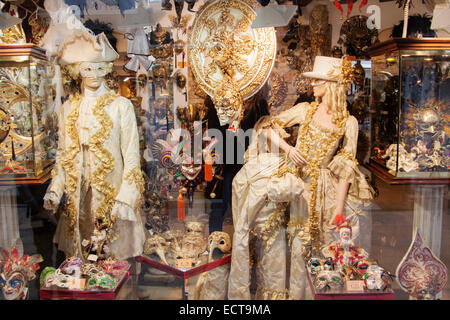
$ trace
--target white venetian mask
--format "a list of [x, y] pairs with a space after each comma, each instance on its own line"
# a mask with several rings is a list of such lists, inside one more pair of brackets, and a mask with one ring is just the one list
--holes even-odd
[[105, 62], [100, 62], [94, 63], [88, 62], [84, 62], [82, 63], [81, 63], [79, 68], [81, 77], [86, 78], [103, 78], [106, 76], [107, 72], [107, 66]]

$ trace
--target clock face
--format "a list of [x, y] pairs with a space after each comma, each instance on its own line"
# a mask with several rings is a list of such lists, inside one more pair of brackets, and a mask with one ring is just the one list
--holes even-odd
[[190, 36], [189, 53], [190, 66], [199, 85], [208, 95], [213, 96], [216, 89], [226, 82], [230, 82], [238, 89], [243, 100], [250, 98], [262, 87], [268, 78], [274, 65], [276, 54], [276, 36], [274, 28], [260, 28], [254, 29], [250, 27], [256, 15], [250, 0], [240, 0], [218, 1], [208, 1], [197, 13]]
[[10, 118], [7, 112], [1, 108], [0, 109], [0, 143], [2, 143], [7, 137], [9, 133], [10, 129]]
[[[13, 147], [16, 156], [21, 155], [31, 150], [33, 142], [33, 127], [32, 123], [34, 119], [31, 115], [30, 100], [33, 104], [33, 108], [37, 109], [38, 107], [33, 98], [25, 87], [13, 81], [3, 79], [0, 83], [0, 154], [7, 159], [11, 157]], [[43, 137], [44, 131], [34, 136], [35, 144], [38, 138]]]

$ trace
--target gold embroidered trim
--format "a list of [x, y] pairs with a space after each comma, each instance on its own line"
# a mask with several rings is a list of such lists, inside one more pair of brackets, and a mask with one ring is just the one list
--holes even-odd
[[288, 233], [287, 232], [288, 240], [288, 246], [291, 247], [296, 234], [297, 234], [297, 231], [302, 230], [305, 224], [304, 219], [300, 219], [301, 222], [295, 223], [291, 220], [288, 223], [287, 227]]
[[67, 118], [66, 123], [66, 131], [70, 138], [72, 142], [70, 146], [66, 148], [62, 162], [63, 167], [64, 167], [68, 177], [68, 179], [66, 182], [66, 189], [65, 191], [69, 194], [73, 193], [77, 187], [77, 176], [74, 165], [73, 160], [80, 151], [79, 138], [76, 126], [76, 122], [78, 118], [79, 114], [79, 108], [81, 101], [81, 97], [78, 93], [77, 95], [69, 97], [69, 101], [72, 106], [72, 110]]
[[344, 159], [352, 161], [357, 165], [359, 164], [352, 152], [346, 149], [340, 149], [337, 154], [338, 155], [342, 156]]
[[319, 214], [316, 208], [318, 182], [320, 165], [330, 149], [343, 135], [343, 127], [347, 118], [337, 123], [337, 130], [328, 133], [324, 142], [312, 144], [311, 128], [310, 126], [314, 114], [318, 107], [317, 103], [313, 102], [307, 112], [306, 116], [299, 133], [299, 140], [302, 142], [299, 148], [301, 154], [307, 157], [312, 155], [312, 158], [308, 159], [307, 164], [300, 172], [301, 177], [311, 177], [310, 188], [311, 198], [308, 205], [309, 217], [308, 221], [304, 227], [304, 231], [298, 234], [302, 239], [302, 255], [306, 260], [311, 253], [320, 254], [320, 230], [319, 226], [320, 222]]
[[296, 176], [299, 176], [299, 169], [298, 167], [294, 168], [287, 165], [283, 165], [285, 166], [280, 167], [278, 171], [274, 174], [273, 173], [272, 177], [276, 177], [280, 178], [283, 177], [286, 173], [290, 173]]
[[51, 177], [53, 178], [58, 175], [58, 168], [56, 164], [55, 165], [51, 171]]
[[135, 167], [126, 174], [124, 178], [131, 186], [134, 182], [140, 194], [139, 200], [135, 208], [139, 208], [141, 204], [142, 200], [142, 196], [145, 190], [145, 180], [142, 172], [140, 168], [139, 167]]
[[138, 167], [136, 167], [131, 170], [125, 175], [125, 180], [130, 184], [135, 183], [137, 188], [141, 194], [145, 191], [145, 182], [141, 169]]
[[78, 181], [78, 177], [76, 173], [76, 169], [74, 165], [73, 160], [80, 151], [79, 140], [76, 124], [79, 114], [79, 108], [81, 101], [81, 96], [77, 94], [74, 96], [70, 96], [69, 100], [72, 110], [66, 120], [66, 131], [71, 140], [72, 144], [66, 148], [62, 161], [62, 165], [64, 168], [66, 175], [65, 188], [65, 192], [67, 196], [67, 202], [65, 214], [66, 218], [66, 227], [68, 234], [74, 238], [75, 242], [75, 256], [78, 250], [78, 242], [74, 236], [76, 223], [78, 218], [78, 214], [77, 205], [73, 194], [76, 190]]
[[102, 202], [98, 207], [95, 214], [97, 222], [101, 223], [101, 227], [107, 227], [107, 237], [110, 242], [114, 241], [118, 236], [113, 230], [116, 218], [111, 216], [110, 214], [115, 203], [117, 192], [113, 186], [108, 182], [106, 180], [107, 175], [113, 171], [114, 167], [114, 159], [112, 155], [103, 145], [103, 144], [109, 136], [113, 127], [113, 123], [111, 119], [104, 109], [108, 105], [112, 103], [119, 95], [111, 91], [97, 99], [97, 102], [93, 109], [93, 113], [101, 125], [101, 128], [90, 137], [89, 142], [89, 148], [100, 162], [100, 164], [92, 175], [92, 184], [95, 189], [104, 195], [104, 198]]
[[258, 285], [256, 296], [257, 299], [268, 300], [287, 300], [289, 296], [289, 290], [285, 289], [284, 290], [280, 290], [268, 288], [266, 288], [260, 285]]
[[266, 220], [264, 224], [259, 231], [252, 231], [254, 236], [255, 236], [261, 241], [266, 251], [268, 251], [278, 235], [282, 227], [286, 228], [288, 216], [287, 218], [286, 213], [285, 215], [288, 203], [283, 202], [281, 203], [277, 203], [275, 210], [270, 217]]

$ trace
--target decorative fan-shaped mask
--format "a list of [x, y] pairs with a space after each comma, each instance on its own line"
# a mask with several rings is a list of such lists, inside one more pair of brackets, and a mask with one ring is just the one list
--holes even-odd
[[433, 253], [423, 242], [423, 241], [417, 229], [416, 235], [406, 254], [398, 266], [396, 271], [397, 281], [401, 288], [409, 294], [418, 299], [436, 299], [436, 295], [442, 290], [446, 283], [448, 278], [448, 272], [447, 268]]

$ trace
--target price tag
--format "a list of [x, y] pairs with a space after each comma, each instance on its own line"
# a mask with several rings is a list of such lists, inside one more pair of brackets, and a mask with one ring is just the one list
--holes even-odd
[[179, 269], [188, 269], [192, 268], [192, 259], [178, 259], [177, 261], [177, 265]]
[[346, 283], [346, 288], [348, 292], [364, 292], [364, 281], [358, 280], [348, 280]]
[[98, 256], [93, 254], [91, 254], [88, 256], [88, 260], [91, 261], [96, 262], [98, 258]]
[[85, 283], [86, 279], [82, 278], [78, 278], [72, 277], [69, 283], [69, 287], [70, 289], [74, 289], [78, 290], [86, 288], [85, 287]]
[[187, 64], [185, 61], [184, 63], [180, 61], [178, 63], [178, 68], [184, 68], [188, 65]]

